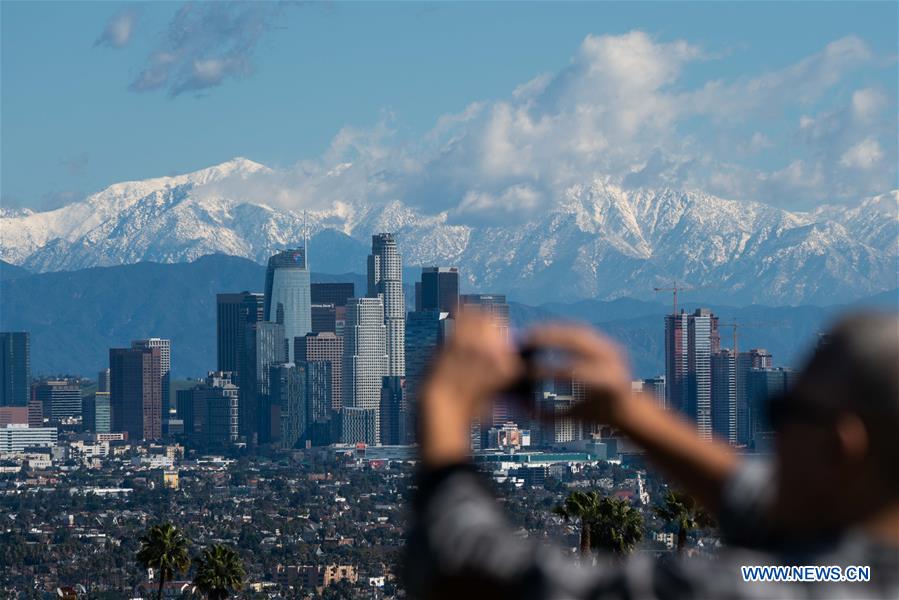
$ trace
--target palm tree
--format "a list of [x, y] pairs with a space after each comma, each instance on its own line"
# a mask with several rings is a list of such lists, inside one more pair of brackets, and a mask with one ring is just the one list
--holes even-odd
[[159, 584], [157, 598], [161, 600], [165, 581], [173, 578], [175, 574], [186, 571], [190, 564], [188, 549], [188, 541], [177, 527], [168, 522], [152, 526], [140, 539], [141, 547], [137, 554], [137, 561], [146, 568], [153, 568], [159, 572]]
[[579, 545], [579, 551], [582, 556], [586, 556], [592, 547], [590, 522], [595, 518], [599, 504], [599, 497], [596, 491], [586, 492], [574, 491], [567, 496], [562, 504], [554, 508], [553, 512], [567, 521], [580, 520], [581, 527]]
[[620, 556], [630, 553], [643, 537], [644, 531], [644, 521], [642, 513], [626, 500], [613, 497], [603, 497], [599, 501], [596, 513], [591, 523], [591, 540], [594, 548], [606, 550]]
[[678, 527], [677, 546], [677, 552], [682, 553], [686, 545], [687, 536], [689, 531], [695, 528], [707, 528], [714, 525], [714, 519], [698, 504], [694, 498], [686, 493], [669, 489], [665, 495], [664, 504], [655, 507], [654, 511], [658, 517], [669, 523], [676, 523]]
[[201, 556], [195, 559], [197, 570], [193, 582], [195, 588], [205, 595], [208, 600], [223, 600], [229, 597], [231, 592], [242, 588], [245, 572], [238, 554], [234, 549], [223, 545], [214, 544], [202, 552]]

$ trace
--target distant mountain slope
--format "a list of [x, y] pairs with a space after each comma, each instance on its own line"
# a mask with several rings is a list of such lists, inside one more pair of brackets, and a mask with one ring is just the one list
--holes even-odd
[[28, 270], [4, 261], [0, 260], [0, 281], [15, 279], [27, 276], [31, 274]]
[[[39, 274], [3, 282], [0, 297], [0, 329], [28, 330], [32, 336], [32, 368], [35, 373], [72, 373], [93, 376], [98, 369], [108, 364], [108, 347], [127, 346], [131, 340], [149, 335], [172, 339], [172, 363], [175, 376], [197, 376], [215, 368], [215, 303], [216, 293], [242, 290], [263, 291], [265, 268], [247, 259], [222, 255], [209, 255], [191, 263], [175, 264], [140, 263], [131, 265]], [[313, 281], [353, 281], [359, 290], [364, 283], [359, 275], [336, 276], [313, 273]]]
[[[704, 287], [704, 296], [721, 303], [816, 304], [847, 302], [896, 287], [899, 252], [899, 190], [862, 200], [855, 208], [827, 206], [808, 213], [794, 213], [758, 203], [728, 200], [695, 191], [663, 189], [624, 190], [599, 178], [567, 189], [548, 212], [528, 223], [499, 227], [449, 224], [446, 213], [425, 215], [397, 200], [370, 205], [367, 198], [351, 198], [328, 208], [308, 209], [313, 269], [331, 272], [358, 270], [374, 231], [396, 231], [406, 265], [452, 264], [460, 267], [469, 288], [502, 292], [531, 304], [585, 299], [652, 298], [652, 288], [675, 280]], [[275, 251], [301, 242], [304, 205], [287, 210], [244, 201], [234, 189], [245, 189], [270, 169], [247, 159], [234, 160], [189, 174], [113, 185], [79, 202], [48, 212], [0, 211], [0, 259], [41, 272], [151, 261], [165, 263], [189, 262], [207, 254], [222, 253], [262, 262]]]
[[[223, 255], [209, 255], [190, 263], [172, 264], [145, 263], [50, 273], [30, 274], [0, 282], [0, 330], [26, 330], [32, 333], [32, 361], [34, 374], [72, 373], [94, 377], [97, 370], [108, 364], [108, 348], [129, 344], [130, 340], [152, 335], [172, 339], [172, 364], [175, 377], [200, 376], [215, 367], [215, 295], [220, 292], [249, 290], [262, 291], [265, 267], [246, 259]], [[660, 298], [656, 303], [625, 299], [531, 306], [513, 302], [511, 309], [512, 326], [522, 328], [536, 321], [557, 318], [575, 319], [596, 324], [628, 349], [636, 375], [649, 376], [662, 372], [663, 315], [671, 308]], [[840, 307], [778, 307], [752, 306], [741, 308], [711, 305], [724, 322], [775, 323], [767, 327], [742, 329], [739, 343], [743, 348], [762, 346], [772, 351], [778, 364], [795, 364]], [[313, 281], [353, 281], [359, 294], [364, 293], [364, 277], [355, 274], [331, 275], [313, 273]], [[897, 290], [868, 299], [865, 304], [888, 308]], [[694, 296], [684, 306], [689, 309], [695, 306]], [[723, 332], [728, 346], [730, 330]], [[411, 300], [407, 284], [407, 303]]]

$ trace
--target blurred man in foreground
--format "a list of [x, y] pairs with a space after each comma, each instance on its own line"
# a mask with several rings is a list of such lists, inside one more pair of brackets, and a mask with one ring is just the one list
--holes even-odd
[[[692, 426], [658, 407], [652, 399], [631, 393], [629, 371], [619, 349], [590, 329], [561, 325], [538, 327], [527, 338], [529, 347], [563, 354], [563, 364], [529, 366], [483, 317], [474, 315], [461, 318], [453, 338], [435, 362], [420, 400], [422, 465], [409, 544], [407, 583], [415, 598], [704, 598], [899, 598], [899, 319], [894, 315], [860, 315], [843, 320], [814, 355], [790, 395], [772, 402], [771, 418], [778, 435], [775, 464], [741, 460], [726, 445], [700, 440]], [[527, 369], [542, 377], [568, 375], [585, 383], [588, 399], [573, 410], [583, 422], [610, 424], [626, 434], [675, 482], [717, 515], [724, 538], [731, 544], [715, 561], [630, 559], [615, 566], [580, 566], [557, 552], [516, 537], [469, 458], [469, 425], [497, 394], [524, 376]], [[870, 582], [744, 582], [741, 565], [870, 566]]]

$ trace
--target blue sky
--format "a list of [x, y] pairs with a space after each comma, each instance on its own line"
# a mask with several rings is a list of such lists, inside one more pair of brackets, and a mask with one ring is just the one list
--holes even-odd
[[[2, 2], [2, 205], [46, 209], [77, 200], [113, 182], [186, 172], [242, 155], [276, 168], [280, 178], [240, 192], [275, 197], [291, 207], [384, 192], [468, 219], [502, 220], [538, 207], [567, 186], [601, 176], [623, 186], [672, 185], [802, 210], [827, 202], [852, 202], [896, 187], [897, 3], [370, 3], [217, 5], [170, 3]], [[335, 185], [321, 180], [320, 175], [352, 163], [352, 172]], [[371, 182], [380, 177], [390, 181], [389, 192]]]

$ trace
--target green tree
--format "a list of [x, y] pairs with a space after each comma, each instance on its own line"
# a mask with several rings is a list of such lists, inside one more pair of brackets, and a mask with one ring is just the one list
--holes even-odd
[[612, 497], [601, 497], [599, 501], [594, 515], [590, 522], [590, 533], [592, 548], [608, 551], [620, 556], [630, 553], [643, 537], [644, 531], [644, 521], [642, 513], [626, 500]]
[[156, 569], [159, 574], [159, 584], [157, 597], [161, 600], [165, 581], [173, 578], [175, 574], [185, 572], [190, 565], [189, 550], [188, 552], [189, 542], [180, 530], [169, 522], [153, 525], [140, 539], [141, 547], [137, 554], [137, 560], [143, 567]]
[[657, 516], [668, 523], [676, 524], [678, 528], [676, 552], [682, 553], [686, 545], [687, 536], [690, 531], [697, 528], [707, 528], [714, 525], [714, 519], [698, 504], [694, 498], [686, 493], [669, 489], [666, 493], [663, 504], [655, 507], [654, 511]]
[[554, 507], [553, 512], [567, 521], [580, 520], [580, 530], [579, 551], [582, 556], [586, 556], [593, 546], [591, 538], [591, 523], [597, 514], [600, 498], [596, 491], [587, 492], [575, 491], [569, 494], [561, 505]]
[[195, 587], [210, 600], [225, 600], [232, 592], [242, 589], [245, 572], [238, 554], [234, 549], [223, 545], [214, 544], [202, 552], [201, 556], [195, 559], [196, 569], [196, 574], [193, 581]]

